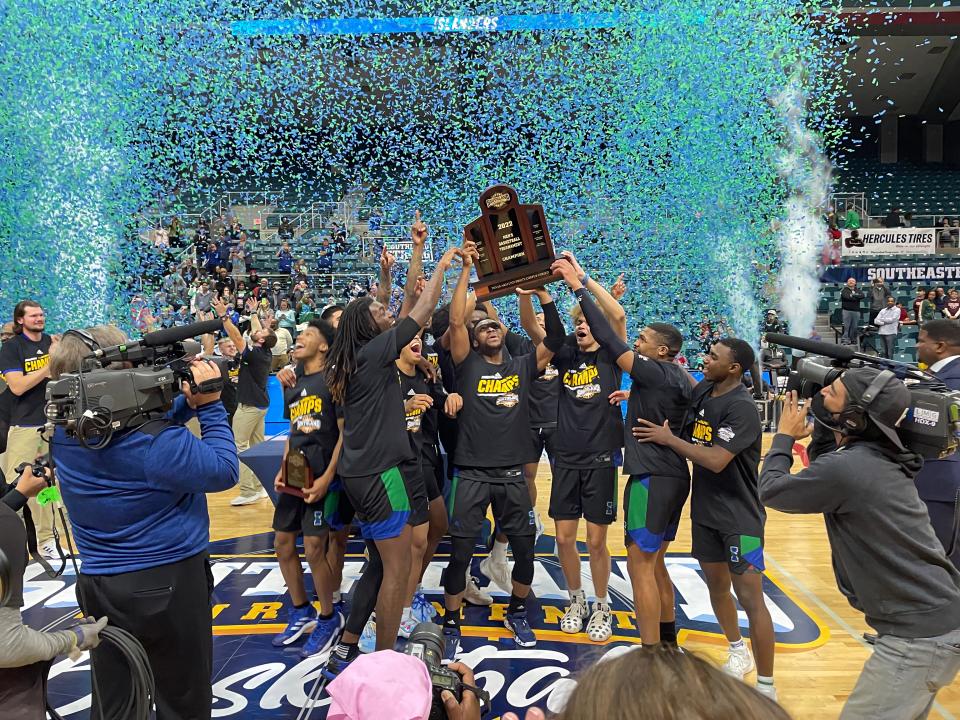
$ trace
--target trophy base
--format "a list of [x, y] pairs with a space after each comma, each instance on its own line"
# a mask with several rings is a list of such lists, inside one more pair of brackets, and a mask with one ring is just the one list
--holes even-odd
[[298, 497], [304, 499], [305, 495], [302, 489], [286, 485], [281, 485], [277, 490], [282, 493]]
[[477, 297], [477, 302], [482, 302], [499, 297], [514, 294], [515, 288], [528, 289], [533, 289], [542, 287], [559, 279], [550, 269], [555, 259], [546, 259], [507, 271], [491, 275], [481, 278], [472, 285]]

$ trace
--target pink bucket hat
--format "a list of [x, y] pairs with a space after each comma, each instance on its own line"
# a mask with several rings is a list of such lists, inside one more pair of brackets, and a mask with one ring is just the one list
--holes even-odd
[[386, 650], [358, 656], [327, 688], [331, 701], [326, 720], [428, 720], [432, 701], [432, 687], [427, 669], [424, 663], [419, 659], [390, 650]]

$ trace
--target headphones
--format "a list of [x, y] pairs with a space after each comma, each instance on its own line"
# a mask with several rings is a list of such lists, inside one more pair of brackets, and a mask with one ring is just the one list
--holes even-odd
[[78, 337], [84, 343], [91, 353], [101, 349], [101, 347], [97, 341], [86, 331], [81, 329], [71, 329], [66, 331], [62, 336], [65, 337], [72, 335]]
[[882, 370], [864, 392], [861, 398], [856, 401], [851, 401], [848, 407], [838, 414], [838, 420], [843, 434], [861, 434], [866, 430], [868, 418], [868, 408], [889, 380], [896, 377], [894, 373], [888, 370]]

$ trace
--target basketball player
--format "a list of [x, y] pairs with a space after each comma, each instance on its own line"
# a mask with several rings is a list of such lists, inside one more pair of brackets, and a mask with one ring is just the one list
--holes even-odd
[[[623, 431], [619, 405], [609, 403], [608, 397], [621, 387], [621, 371], [614, 356], [597, 342], [591, 332], [591, 325], [580, 308], [574, 308], [575, 330], [572, 343], [568, 342], [552, 357], [560, 378], [558, 421], [554, 444], [555, 458], [549, 511], [556, 524], [558, 554], [570, 596], [570, 603], [561, 621], [561, 629], [569, 634], [579, 633], [588, 615], [587, 635], [593, 642], [606, 642], [612, 633], [612, 616], [608, 591], [611, 563], [606, 541], [608, 526], [616, 520], [617, 488], [615, 456], [622, 443]], [[588, 277], [572, 254], [564, 251], [552, 268], [580, 298], [586, 296], [584, 285], [589, 286], [608, 317], [614, 318], [617, 339], [623, 344], [626, 336], [626, 318], [622, 308], [602, 286]], [[596, 597], [591, 615], [582, 583], [577, 534], [581, 517], [585, 518], [591, 571]]]
[[436, 612], [418, 588], [423, 574], [448, 526], [446, 508], [442, 494], [444, 475], [438, 444], [438, 409], [444, 407], [454, 415], [459, 409], [459, 395], [448, 396], [439, 380], [430, 381], [418, 364], [422, 359], [423, 339], [418, 334], [402, 351], [396, 362], [398, 368], [406, 418], [406, 428], [413, 440], [420, 469], [420, 481], [424, 488], [428, 504], [428, 523], [414, 528], [413, 537], [411, 570], [407, 598], [410, 602], [404, 609], [400, 627], [400, 636], [407, 638], [419, 622], [432, 621]]
[[764, 601], [762, 588], [764, 511], [758, 494], [758, 466], [761, 450], [762, 424], [750, 392], [742, 383], [742, 375], [754, 363], [754, 352], [744, 340], [725, 338], [712, 345], [704, 365], [704, 380], [694, 388], [691, 416], [694, 421], [689, 441], [675, 435], [667, 419], [662, 424], [639, 418], [632, 434], [642, 443], [654, 443], [669, 447], [694, 464], [691, 517], [693, 553], [704, 571], [714, 612], [730, 644], [725, 670], [740, 679], [755, 668], [754, 660], [739, 631], [737, 608], [730, 591], [731, 582], [749, 621], [751, 644], [756, 657], [757, 689], [775, 698], [773, 675], [775, 638], [771, 618]]
[[444, 628], [447, 658], [453, 658], [459, 646], [461, 605], [466, 573], [488, 507], [493, 506], [494, 520], [510, 542], [515, 560], [511, 597], [504, 622], [520, 647], [533, 647], [537, 640], [528, 623], [525, 602], [533, 578], [534, 512], [523, 474], [523, 465], [535, 459], [529, 432], [529, 408], [530, 386], [564, 340], [562, 324], [553, 301], [543, 304], [548, 335], [535, 353], [504, 358], [503, 335], [499, 322], [488, 318], [475, 324], [472, 339], [467, 332], [466, 293], [471, 267], [478, 253], [473, 243], [467, 240], [462, 250], [463, 265], [450, 307], [450, 349], [463, 402], [458, 424], [459, 428], [455, 461], [457, 467], [450, 496], [451, 559], [445, 574], [445, 605]]
[[624, 473], [629, 476], [624, 493], [625, 542], [639, 630], [643, 646], [653, 646], [660, 643], [676, 645], [675, 604], [673, 584], [666, 570], [664, 555], [671, 541], [675, 539], [682, 509], [691, 488], [687, 461], [670, 448], [651, 443], [638, 443], [631, 432], [639, 417], [645, 418], [658, 425], [667, 420], [677, 433], [681, 431], [690, 406], [692, 391], [689, 374], [674, 361], [682, 346], [682, 335], [673, 325], [653, 322], [641, 330], [632, 351], [610, 326], [607, 320], [585, 292], [573, 286], [594, 338], [616, 358], [617, 365], [632, 376], [632, 384], [628, 398], [628, 413], [624, 423]]
[[[401, 352], [427, 322], [440, 294], [444, 273], [460, 249], [452, 248], [439, 260], [434, 273], [408, 317], [396, 325], [384, 306], [367, 295], [352, 301], [343, 312], [333, 345], [325, 363], [327, 383], [334, 401], [343, 406], [344, 422], [342, 451], [339, 468], [345, 490], [354, 507], [361, 532], [366, 541], [370, 559], [356, 587], [355, 597], [342, 637], [327, 666], [328, 674], [336, 674], [359, 653], [357, 642], [375, 604], [377, 615], [376, 649], [392, 649], [397, 637], [411, 565], [410, 553], [412, 528], [427, 521], [427, 502], [417, 477], [416, 454], [408, 434], [395, 362]], [[411, 232], [426, 232], [426, 227], [418, 221]]]
[[[276, 553], [292, 604], [287, 627], [273, 639], [273, 646], [289, 646], [307, 632], [312, 632], [301, 651], [302, 658], [324, 652], [331, 647], [344, 624], [344, 618], [333, 606], [333, 574], [326, 557], [331, 516], [337, 513], [340, 493], [332, 491], [342, 442], [335, 406], [326, 385], [322, 368], [326, 355], [334, 341], [334, 328], [325, 321], [314, 320], [297, 336], [293, 356], [302, 370], [294, 387], [284, 390], [285, 414], [290, 418], [290, 431], [281, 467], [286, 464], [291, 453], [301, 453], [313, 473], [314, 482], [302, 498], [279, 491], [273, 522]], [[308, 603], [296, 541], [302, 533], [304, 540], [304, 552], [311, 569], [314, 586], [320, 607], [319, 614]], [[275, 478], [275, 488], [280, 491], [282, 484], [282, 468]]]

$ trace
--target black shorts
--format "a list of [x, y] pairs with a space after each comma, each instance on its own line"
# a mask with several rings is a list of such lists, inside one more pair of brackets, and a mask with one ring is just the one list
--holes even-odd
[[405, 525], [417, 526], [428, 520], [426, 495], [418, 461], [412, 461], [395, 466], [375, 475], [343, 478], [343, 486], [354, 509], [356, 518], [362, 537], [368, 540], [380, 540], [399, 537]]
[[549, 460], [552, 464], [554, 455], [553, 439], [555, 434], [556, 428], [554, 425], [549, 427], [531, 427], [531, 438], [536, 451], [536, 455], [539, 460], [545, 449]]
[[302, 498], [286, 493], [279, 493], [275, 509], [272, 526], [275, 531], [280, 532], [299, 534], [306, 536], [320, 536], [325, 534], [331, 529], [324, 516], [324, 499], [314, 503], [306, 503]]
[[445, 473], [442, 460], [438, 449], [426, 446], [425, 445], [420, 459], [421, 473], [425, 487], [427, 501], [431, 502], [441, 497], [445, 483]]
[[729, 531], [723, 531], [694, 522], [691, 529], [692, 539], [692, 556], [701, 562], [717, 563], [726, 562], [732, 573], [740, 575], [750, 572], [762, 572], [765, 568], [763, 553], [763, 538]]
[[676, 536], [683, 508], [690, 491], [690, 478], [673, 477], [644, 474], [629, 476], [624, 493], [624, 532], [626, 545], [634, 544], [641, 550], [648, 553], [657, 552], [661, 547], [663, 542], [673, 541]]
[[448, 510], [449, 520], [449, 534], [454, 537], [475, 538], [482, 528], [488, 507], [492, 506], [494, 520], [499, 530], [509, 537], [514, 536], [535, 535], [535, 516], [527, 484], [523, 479], [504, 482], [481, 481], [463, 477], [455, 473], [451, 490]]
[[554, 466], [549, 508], [549, 516], [555, 520], [577, 520], [581, 517], [594, 524], [607, 526], [616, 520], [617, 510], [617, 471], [615, 467], [575, 468]]

